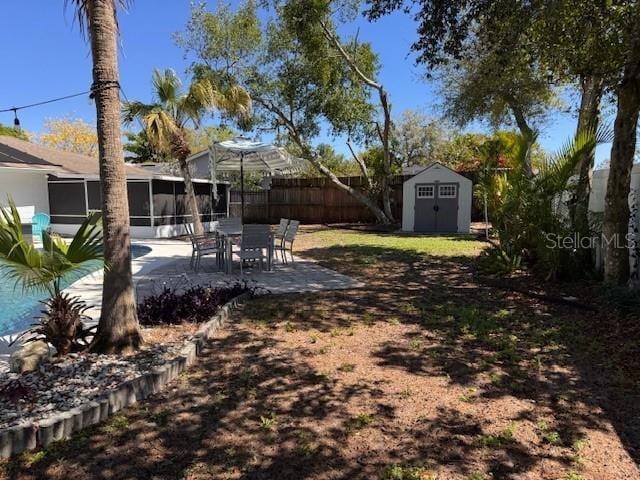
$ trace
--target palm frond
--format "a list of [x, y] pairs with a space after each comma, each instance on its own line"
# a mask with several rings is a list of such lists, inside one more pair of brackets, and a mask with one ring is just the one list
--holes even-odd
[[152, 111], [159, 106], [155, 104], [146, 104], [142, 102], [136, 101], [131, 102], [124, 102], [122, 109], [122, 116], [124, 124], [130, 124], [137, 118], [141, 120]]
[[249, 92], [242, 87], [235, 84], [224, 91], [225, 104], [224, 108], [230, 114], [245, 118], [250, 116], [252, 108], [252, 101]]
[[60, 238], [43, 231], [43, 250], [38, 250], [23, 237], [20, 218], [14, 203], [9, 200], [9, 209], [0, 207], [0, 269], [6, 277], [27, 290], [44, 290], [54, 294], [59, 292], [61, 281], [76, 276], [94, 271], [102, 265], [102, 234], [94, 215], [87, 217], [69, 245]]
[[148, 139], [159, 151], [168, 151], [173, 137], [179, 132], [179, 128], [175, 122], [175, 119], [165, 110], [161, 108], [156, 108], [151, 111], [143, 118], [143, 122]]
[[155, 69], [152, 75], [152, 81], [155, 95], [156, 95], [160, 103], [167, 104], [175, 104], [181, 95], [182, 82], [176, 73], [173, 69], [167, 69], [163, 72], [158, 69]]
[[574, 174], [577, 167], [582, 159], [596, 148], [597, 145], [611, 141], [611, 129], [605, 125], [595, 130], [591, 128], [585, 129], [577, 133], [575, 137], [567, 141], [554, 156], [540, 166], [540, 171], [535, 182], [542, 188], [549, 192], [559, 192], [565, 189], [570, 179]]
[[[74, 20], [78, 22], [80, 30], [83, 35], [90, 36], [91, 32], [89, 27], [89, 6], [92, 0], [64, 0], [64, 8], [74, 8], [75, 13]], [[126, 11], [130, 5], [132, 0], [112, 0], [116, 25], [118, 25], [117, 18], [117, 14], [118, 8]]]
[[202, 79], [194, 81], [190, 86], [188, 92], [181, 102], [181, 110], [191, 119], [197, 124], [205, 111], [209, 109], [221, 109], [224, 103], [224, 97], [220, 91], [214, 87], [212, 83], [207, 79]]
[[70, 244], [66, 245], [66, 250], [63, 255], [71, 262], [78, 264], [91, 261], [101, 260], [103, 251], [102, 236], [102, 227], [99, 221], [100, 213], [95, 212], [87, 217], [74, 236]]

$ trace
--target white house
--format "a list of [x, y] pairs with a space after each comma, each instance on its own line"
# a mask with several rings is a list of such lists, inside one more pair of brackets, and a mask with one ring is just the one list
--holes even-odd
[[405, 181], [403, 185], [403, 201], [402, 230], [408, 232], [435, 233], [466, 233], [470, 231], [472, 201], [472, 181], [443, 165], [437, 163], [424, 169], [419, 173]]
[[[64, 234], [73, 234], [91, 211], [101, 210], [101, 196], [98, 159], [89, 156], [58, 150], [7, 136], [0, 136], [0, 204], [6, 205], [8, 198], [12, 199], [18, 208], [25, 228], [29, 228], [33, 214], [41, 212], [50, 214], [52, 231]], [[160, 238], [186, 234], [184, 224], [190, 221], [190, 216], [187, 212], [184, 182], [182, 178], [166, 175], [137, 165], [125, 164], [132, 238]], [[207, 179], [194, 179], [193, 183], [202, 223], [208, 228], [216, 216], [228, 216], [228, 184], [220, 182], [216, 185], [219, 201], [213, 202], [213, 184]]]

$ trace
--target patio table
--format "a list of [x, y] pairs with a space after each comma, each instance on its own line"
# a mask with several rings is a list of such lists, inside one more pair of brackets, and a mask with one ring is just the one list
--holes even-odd
[[[218, 226], [214, 229], [220, 236], [223, 243], [224, 253], [225, 271], [228, 275], [232, 273], [233, 258], [232, 257], [232, 249], [233, 245], [238, 243], [242, 235], [242, 225], [238, 226]], [[268, 251], [267, 270], [270, 271], [272, 266], [272, 261], [274, 253], [274, 238], [273, 233], [270, 236]]]

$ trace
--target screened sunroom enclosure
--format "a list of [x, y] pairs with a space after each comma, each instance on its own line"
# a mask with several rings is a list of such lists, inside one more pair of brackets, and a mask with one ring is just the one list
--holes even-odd
[[[184, 223], [191, 223], [191, 216], [188, 211], [184, 182], [178, 177], [155, 177], [140, 179], [127, 179], [127, 185], [130, 215], [131, 232], [132, 238], [165, 238], [186, 234]], [[99, 180], [91, 178], [79, 178], [50, 176], [48, 180], [49, 206], [52, 230], [65, 234], [73, 234], [90, 211], [101, 211], [101, 193]], [[215, 218], [228, 216], [228, 185], [224, 183], [217, 183], [218, 202], [214, 200], [213, 185], [210, 181], [193, 179], [193, 183], [200, 217], [206, 229], [210, 228]]]

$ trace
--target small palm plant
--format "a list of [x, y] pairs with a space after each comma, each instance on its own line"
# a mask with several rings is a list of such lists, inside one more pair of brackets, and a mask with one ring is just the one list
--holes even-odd
[[538, 167], [538, 173], [531, 179], [521, 166], [525, 164], [527, 138], [521, 138], [522, 148], [516, 148], [512, 163], [514, 167], [505, 171], [487, 170], [481, 176], [477, 190], [487, 201], [491, 222], [499, 237], [500, 244], [488, 251], [489, 261], [496, 263], [497, 271], [507, 271], [520, 266], [521, 262], [533, 267], [547, 278], [555, 278], [560, 272], [569, 273], [579, 272], [575, 250], [564, 248], [554, 248], [554, 240], [572, 237], [566, 204], [563, 198], [571, 193], [571, 180], [581, 159], [599, 144], [610, 140], [610, 131], [605, 127], [597, 131], [585, 130], [579, 133], [554, 155], [545, 159]]
[[13, 202], [9, 201], [8, 208], [0, 207], [0, 272], [25, 290], [46, 291], [50, 298], [44, 302], [45, 308], [39, 323], [19, 337], [27, 336], [27, 341], [43, 339], [55, 347], [58, 355], [64, 355], [79, 347], [79, 341], [86, 338], [89, 333], [83, 322], [85, 312], [88, 307], [76, 297], [72, 297], [62, 292], [65, 281], [94, 271], [103, 266], [102, 230], [98, 222], [98, 213], [91, 214], [83, 223], [69, 244], [57, 236], [43, 232], [43, 249], [38, 249], [23, 237], [19, 213]]

